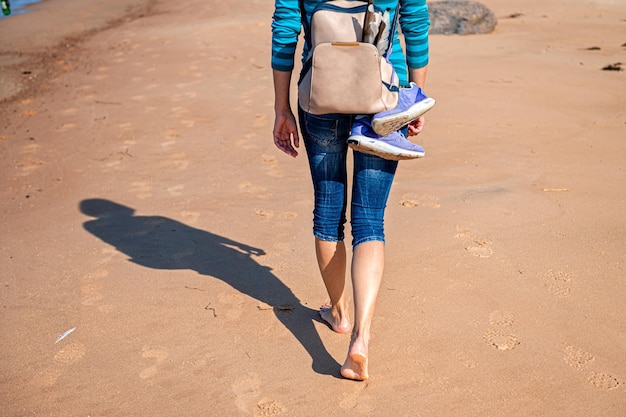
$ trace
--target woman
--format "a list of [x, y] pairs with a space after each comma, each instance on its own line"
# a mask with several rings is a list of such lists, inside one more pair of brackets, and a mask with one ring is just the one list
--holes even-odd
[[[347, 357], [341, 369], [342, 377], [357, 380], [368, 379], [368, 351], [371, 324], [384, 269], [384, 212], [397, 166], [397, 161], [383, 159], [377, 156], [354, 151], [354, 167], [351, 199], [352, 261], [351, 268], [354, 308], [354, 326], [352, 327], [348, 312], [349, 304], [346, 292], [346, 249], [343, 241], [347, 202], [347, 141], [355, 117], [341, 114], [313, 115], [298, 109], [299, 121], [313, 181], [315, 200], [313, 228], [317, 261], [330, 301], [320, 309], [320, 317], [337, 333], [352, 333]], [[272, 62], [275, 97], [274, 143], [280, 150], [293, 157], [297, 157], [300, 139], [289, 96], [296, 46], [301, 27], [299, 0], [275, 0], [272, 30]], [[428, 58], [428, 29], [430, 24], [426, 0], [376, 0], [376, 6], [394, 11], [400, 1], [400, 23], [407, 50], [406, 60], [397, 32], [394, 39], [393, 52], [390, 59], [400, 79], [401, 85], [408, 86], [410, 81], [424, 88]], [[425, 119], [421, 117], [408, 126], [408, 134], [412, 136], [421, 133]], [[324, 0], [303, 0], [309, 22], [313, 8]]]

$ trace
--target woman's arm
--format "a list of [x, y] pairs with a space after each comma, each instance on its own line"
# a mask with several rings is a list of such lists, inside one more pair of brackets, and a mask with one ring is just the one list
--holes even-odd
[[292, 157], [296, 157], [298, 153], [295, 148], [299, 148], [299, 139], [296, 121], [290, 105], [290, 86], [292, 71], [281, 71], [274, 69], [273, 74], [275, 101], [274, 99], [275, 119], [273, 132], [274, 144], [281, 150]]
[[[400, 16], [400, 21], [405, 39], [406, 47], [407, 61], [409, 69], [409, 80], [413, 82], [418, 86], [423, 89], [425, 85], [429, 55], [429, 46], [428, 33], [430, 22], [427, 5], [425, 0], [403, 0]], [[422, 116], [413, 122], [408, 127], [408, 135], [413, 136], [421, 133], [426, 119]]]
[[281, 150], [292, 157], [296, 157], [298, 153], [295, 148], [299, 148], [299, 139], [297, 125], [290, 103], [290, 86], [294, 62], [294, 57], [299, 33], [301, 29], [300, 8], [297, 0], [275, 0], [275, 7], [272, 25], [272, 56], [271, 61], [272, 67], [275, 98], [274, 104], [275, 114], [275, 120], [273, 132], [274, 144]]
[[[425, 67], [410, 69], [409, 72], [409, 79], [416, 84], [421, 88], [424, 88], [425, 82], [426, 80], [427, 66], [423, 66]], [[413, 136], [418, 135], [423, 129], [425, 122], [424, 116], [422, 116], [417, 119], [408, 125], [408, 135]]]
[[427, 66], [425, 66], [421, 68], [414, 68], [409, 70], [409, 80], [413, 82], [423, 89], [425, 84], [427, 71]]

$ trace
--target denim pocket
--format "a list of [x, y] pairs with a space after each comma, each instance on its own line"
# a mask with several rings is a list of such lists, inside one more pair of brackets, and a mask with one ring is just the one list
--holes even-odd
[[337, 118], [320, 116], [308, 113], [304, 113], [305, 123], [305, 127], [309, 137], [319, 145], [323, 146], [327, 146], [332, 142], [337, 140], [337, 136], [339, 120]]

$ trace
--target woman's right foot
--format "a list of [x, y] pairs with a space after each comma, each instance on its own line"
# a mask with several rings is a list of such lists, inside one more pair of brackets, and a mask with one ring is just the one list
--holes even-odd
[[341, 374], [344, 378], [362, 381], [368, 379], [368, 369], [367, 348], [361, 339], [354, 339], [350, 345], [348, 355], [344, 364], [341, 368]]
[[333, 311], [332, 305], [327, 303], [320, 307], [319, 313], [322, 320], [334, 331], [338, 333], [349, 333], [351, 330], [351, 326], [349, 318], [347, 315], [341, 317], [337, 312]]

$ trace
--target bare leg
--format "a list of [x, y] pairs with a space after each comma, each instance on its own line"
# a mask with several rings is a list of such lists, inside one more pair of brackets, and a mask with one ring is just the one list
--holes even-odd
[[320, 316], [335, 332], [342, 333], [346, 333], [350, 332], [351, 328], [348, 312], [348, 305], [345, 292], [346, 252], [344, 242], [329, 242], [316, 239], [315, 244], [318, 265], [331, 302], [320, 307]]
[[355, 313], [355, 322], [348, 354], [345, 362], [341, 369], [341, 375], [346, 378], [357, 380], [364, 380], [368, 378], [368, 346], [370, 338], [370, 329], [375, 310], [375, 306], [382, 279], [384, 267], [384, 243], [380, 241], [370, 241], [358, 245], [354, 250], [352, 265], [352, 279], [354, 295]]

